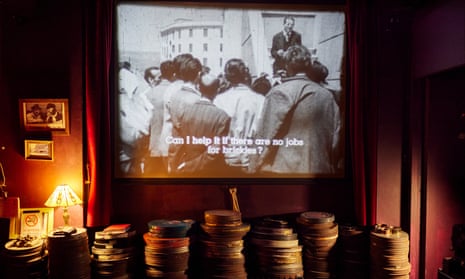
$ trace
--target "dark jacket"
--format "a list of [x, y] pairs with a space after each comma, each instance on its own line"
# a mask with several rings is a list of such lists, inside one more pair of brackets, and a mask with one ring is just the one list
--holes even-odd
[[282, 57], [277, 54], [278, 50], [283, 49], [281, 50], [286, 51], [290, 46], [297, 45], [302, 45], [301, 38], [301, 34], [293, 30], [290, 35], [288, 41], [282, 31], [273, 36], [271, 52], [272, 56], [275, 60], [273, 64], [273, 72], [275, 73], [279, 70], [285, 70], [285, 63]]
[[302, 75], [284, 79], [283, 83], [271, 89], [270, 93], [266, 96], [262, 116], [263, 122], [259, 125], [256, 138], [282, 140], [282, 145], [272, 144], [265, 146], [263, 152], [258, 156], [252, 159], [250, 164], [252, 172], [265, 172], [317, 176], [325, 176], [334, 174], [336, 161], [335, 155], [340, 143], [340, 129], [341, 121], [339, 108], [333, 96], [329, 91]]
[[172, 133], [173, 137], [183, 139], [183, 144], [171, 144], [169, 150], [169, 160], [170, 172], [183, 176], [202, 176], [207, 175], [220, 177], [226, 175], [226, 166], [221, 148], [221, 138], [228, 135], [231, 119], [223, 110], [217, 107], [208, 100], [202, 99], [191, 105], [186, 107], [180, 116], [173, 124], [173, 129]]

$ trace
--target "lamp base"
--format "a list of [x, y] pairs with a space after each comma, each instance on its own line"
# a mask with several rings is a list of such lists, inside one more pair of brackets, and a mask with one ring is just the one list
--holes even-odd
[[70, 235], [76, 232], [77, 231], [75, 227], [69, 226], [62, 226], [57, 228], [53, 231], [53, 235]]

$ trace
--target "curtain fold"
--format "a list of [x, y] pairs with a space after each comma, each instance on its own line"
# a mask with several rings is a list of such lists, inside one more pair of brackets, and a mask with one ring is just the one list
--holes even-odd
[[366, 0], [348, 0], [347, 5], [347, 25], [349, 68], [348, 76], [349, 86], [348, 127], [350, 156], [352, 160], [352, 173], [354, 192], [354, 202], [357, 221], [360, 225], [371, 225], [375, 223], [376, 219], [376, 180], [377, 176], [376, 153], [376, 123], [374, 122], [377, 118], [373, 114], [373, 103], [369, 103], [374, 99], [374, 93], [369, 90], [370, 80], [369, 57], [373, 57], [373, 51], [369, 46], [369, 35], [371, 23], [369, 9], [370, 5], [370, 1]]
[[85, 42], [85, 67], [85, 128], [87, 152], [86, 156], [88, 186], [86, 227], [103, 226], [110, 223], [111, 209], [111, 159], [110, 100], [111, 93], [110, 78], [112, 69], [111, 64], [113, 53], [112, 48], [114, 1], [110, 0], [95, 1], [89, 0], [84, 4]]

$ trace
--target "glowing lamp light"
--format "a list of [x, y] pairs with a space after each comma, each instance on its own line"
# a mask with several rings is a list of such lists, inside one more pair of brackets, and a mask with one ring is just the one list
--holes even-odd
[[69, 221], [70, 215], [68, 211], [68, 206], [70, 206], [82, 204], [82, 201], [72, 189], [69, 185], [65, 184], [61, 184], [63, 185], [58, 185], [45, 203], [45, 206], [50, 207], [63, 207], [63, 213], [64, 227], [69, 227]]

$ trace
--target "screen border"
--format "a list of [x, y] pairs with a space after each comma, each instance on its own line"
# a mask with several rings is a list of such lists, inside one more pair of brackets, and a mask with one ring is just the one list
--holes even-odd
[[[118, 166], [116, 140], [112, 140], [111, 168], [112, 179], [119, 184], [140, 184], [144, 185], [155, 184], [171, 185], [172, 184], [188, 184], [192, 185], [205, 184], [234, 185], [244, 185], [248, 184], [259, 185], [271, 185], [288, 184], [292, 185], [299, 184], [339, 184], [339, 182], [349, 180], [351, 176], [351, 165], [350, 152], [348, 152], [349, 141], [348, 132], [347, 114], [350, 94], [347, 77], [349, 76], [349, 66], [347, 38], [347, 16], [345, 2], [341, 0], [319, 1], [305, 1], [291, 0], [285, 4], [258, 0], [252, 2], [246, 1], [214, 1], [198, 0], [189, 2], [181, 1], [155, 1], [151, 0], [143, 1], [117, 0], [114, 6], [114, 26], [116, 26], [117, 8], [119, 4], [159, 4], [164, 6], [183, 7], [207, 7], [230, 8], [261, 9], [269, 10], [282, 9], [287, 11], [307, 9], [313, 11], [339, 11], [345, 14], [345, 19], [344, 50], [341, 78], [343, 97], [340, 104], [343, 109], [343, 124], [342, 135], [344, 159], [344, 171], [340, 174], [326, 176], [316, 175], [312, 175], [285, 177], [273, 177], [256, 175], [252, 176], [244, 175], [244, 177], [134, 177], [117, 176], [115, 171]], [[113, 81], [110, 86], [111, 92], [116, 92], [117, 86], [117, 66], [118, 62], [117, 41], [117, 29], [113, 27], [113, 38], [114, 54], [112, 58], [113, 71], [112, 76]], [[115, 139], [118, 132], [118, 124], [116, 110], [118, 103], [117, 97], [111, 103], [110, 111], [111, 115], [111, 130], [112, 138]]]

